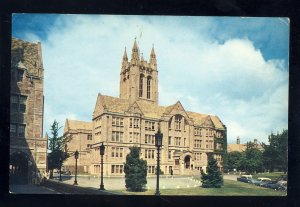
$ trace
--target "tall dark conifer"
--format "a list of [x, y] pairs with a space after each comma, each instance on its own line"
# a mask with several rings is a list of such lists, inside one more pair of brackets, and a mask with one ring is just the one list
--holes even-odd
[[223, 184], [223, 178], [221, 173], [218, 168], [217, 162], [211, 155], [208, 157], [209, 161], [208, 159], [207, 173], [204, 173], [202, 170], [201, 173], [202, 187], [205, 188], [220, 188]]
[[127, 156], [126, 158], [126, 162], [124, 167], [125, 177], [125, 181], [127, 190], [136, 192], [139, 191], [143, 191], [145, 190], [145, 186], [147, 183], [147, 178], [146, 180], [147, 172], [147, 162], [144, 160], [139, 158], [140, 152], [140, 148], [136, 147], [132, 147], [131, 149], [130, 147], [130, 152]]

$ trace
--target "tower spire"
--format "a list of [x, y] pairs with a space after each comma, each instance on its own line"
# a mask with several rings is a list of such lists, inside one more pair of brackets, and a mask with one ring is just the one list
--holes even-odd
[[150, 56], [150, 62], [151, 68], [152, 66], [155, 70], [157, 67], [156, 55], [154, 49], [154, 45], [152, 45], [152, 48]]
[[126, 66], [128, 63], [128, 59], [126, 50], [126, 46], [125, 48], [122, 61], [122, 65], [121, 70], [123, 70]]
[[127, 52], [126, 51], [126, 46], [124, 51], [123, 58], [123, 63], [126, 62], [128, 62]]
[[139, 51], [138, 46], [136, 40], [136, 36], [135, 38], [134, 45], [133, 45], [131, 57], [131, 63], [137, 64], [139, 61]]

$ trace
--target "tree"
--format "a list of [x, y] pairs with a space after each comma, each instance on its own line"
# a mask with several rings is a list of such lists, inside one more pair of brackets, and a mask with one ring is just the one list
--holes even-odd
[[147, 183], [146, 177], [147, 175], [147, 162], [144, 160], [139, 158], [140, 152], [140, 148], [136, 147], [132, 147], [131, 149], [130, 147], [130, 152], [126, 157], [126, 162], [124, 166], [125, 177], [125, 181], [127, 190], [136, 192], [140, 191], [144, 191], [145, 186]]
[[268, 139], [269, 143], [269, 145], [268, 145], [264, 143], [262, 144], [264, 149], [263, 155], [264, 163], [265, 167], [272, 172], [275, 169], [284, 171], [284, 173], [286, 173], [288, 165], [288, 130], [284, 129], [281, 134], [274, 135], [272, 132]]
[[255, 144], [251, 142], [247, 142], [247, 146], [245, 151], [242, 155], [240, 163], [240, 168], [248, 173], [261, 172], [263, 168], [263, 163], [262, 152], [258, 149], [257, 148]]
[[236, 169], [237, 170], [241, 170], [241, 162], [243, 154], [242, 153], [237, 151], [234, 151], [227, 154], [227, 168], [230, 170]]
[[202, 187], [205, 188], [220, 188], [223, 184], [223, 178], [221, 173], [218, 168], [217, 161], [211, 156], [207, 156], [209, 157], [207, 170], [207, 174], [204, 173], [202, 169], [201, 173]]
[[51, 124], [51, 129], [50, 129], [52, 137], [49, 137], [49, 144], [48, 149], [52, 152], [48, 153], [48, 168], [50, 171], [50, 178], [54, 177], [53, 176], [53, 169], [60, 169], [63, 162], [70, 156], [67, 150], [66, 144], [70, 141], [71, 137], [67, 137], [61, 136], [58, 135], [60, 129], [59, 124], [55, 119], [52, 125]]

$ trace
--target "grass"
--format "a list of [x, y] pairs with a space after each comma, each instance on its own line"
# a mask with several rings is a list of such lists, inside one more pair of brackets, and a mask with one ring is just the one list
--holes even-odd
[[[202, 188], [202, 187], [174, 189], [160, 189], [161, 196], [162, 195], [173, 195], [202, 196], [284, 196], [287, 194], [284, 192], [280, 192], [270, 189], [264, 188], [249, 184], [235, 181], [228, 180], [224, 180], [224, 186], [221, 188]], [[154, 195], [156, 190], [152, 189], [144, 192], [129, 192], [125, 190], [121, 191], [121, 190], [114, 192], [122, 193], [128, 195]]]

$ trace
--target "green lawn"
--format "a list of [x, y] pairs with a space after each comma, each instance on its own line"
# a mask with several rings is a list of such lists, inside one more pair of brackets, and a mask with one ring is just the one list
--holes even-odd
[[[190, 195], [201, 196], [284, 196], [287, 194], [284, 192], [280, 192], [270, 189], [260, 187], [245, 183], [234, 181], [228, 180], [224, 180], [224, 186], [221, 188], [208, 188], [210, 189], [200, 187], [180, 189], [160, 189], [161, 196], [162, 195], [187, 195], [192, 196]], [[154, 195], [155, 191], [154, 189], [152, 190], [148, 190], [144, 192], [137, 192], [139, 193], [124, 191], [117, 191], [115, 192], [123, 193], [129, 195]]]

